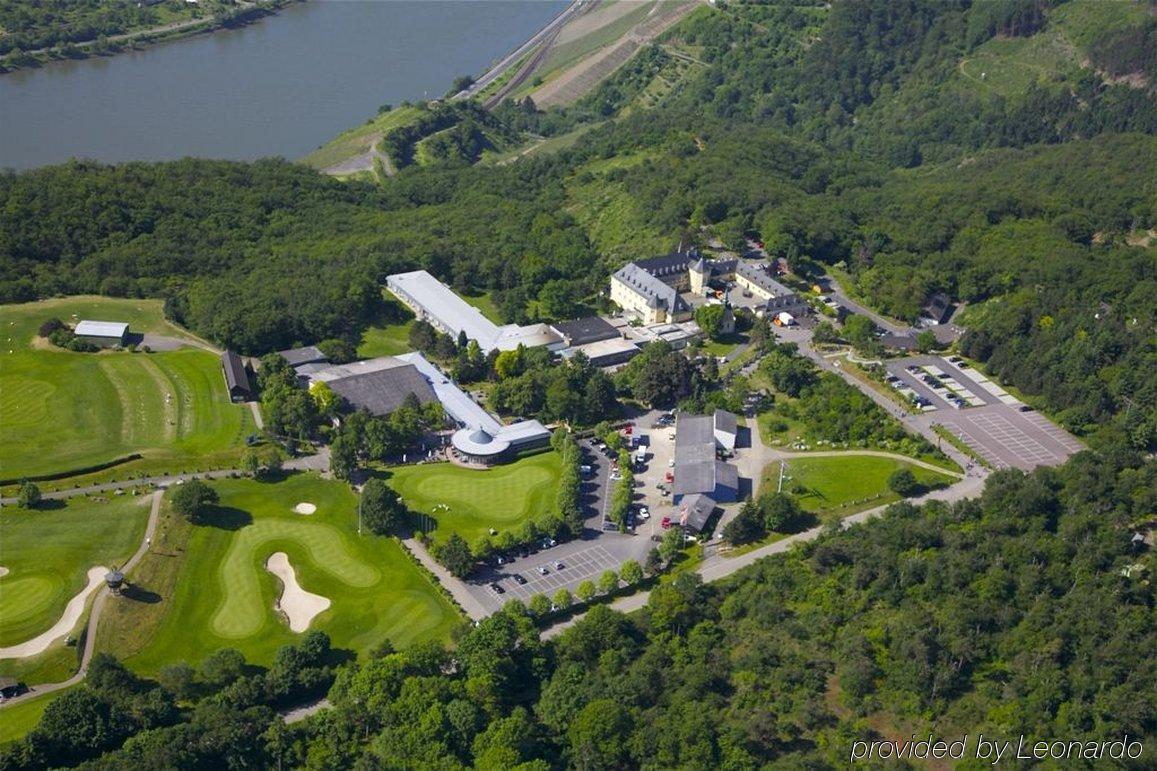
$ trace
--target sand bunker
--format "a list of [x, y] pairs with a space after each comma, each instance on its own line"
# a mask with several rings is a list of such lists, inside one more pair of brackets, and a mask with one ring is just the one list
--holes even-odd
[[7, 567], [1, 566], [0, 567], [0, 578], [4, 577], [5, 576], [9, 573], [9, 569]]
[[17, 645], [0, 648], [0, 659], [21, 658], [37, 655], [45, 650], [56, 640], [66, 635], [74, 628], [84, 611], [87, 599], [92, 592], [104, 584], [104, 577], [108, 572], [108, 568], [98, 566], [90, 569], [87, 574], [88, 580], [86, 587], [69, 601], [60, 619], [49, 629], [36, 637]]
[[311, 515], [315, 513], [317, 508], [314, 504], [306, 502], [299, 502], [294, 508], [295, 512], [302, 515]]
[[286, 615], [291, 630], [298, 633], [306, 631], [314, 617], [327, 609], [332, 602], [327, 598], [304, 590], [297, 582], [295, 572], [285, 552], [276, 552], [269, 557], [266, 563], [266, 568], [283, 582], [283, 593], [276, 607]]

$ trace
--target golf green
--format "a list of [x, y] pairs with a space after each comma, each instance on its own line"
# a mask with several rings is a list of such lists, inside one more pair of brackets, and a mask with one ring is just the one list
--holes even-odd
[[6, 480], [53, 475], [96, 466], [135, 454], [169, 462], [177, 471], [182, 462], [202, 460], [207, 456], [241, 446], [246, 435], [253, 431], [250, 411], [229, 401], [217, 355], [194, 347], [148, 354], [119, 351], [76, 353], [55, 348], [36, 335], [40, 324], [53, 317], [72, 323], [82, 317], [128, 321], [132, 332], [150, 331], [176, 338], [186, 334], [163, 321], [158, 301], [99, 298], [68, 298], [59, 300], [0, 307], [0, 332], [5, 338], [0, 349], [0, 431], [0, 467]]
[[561, 469], [561, 458], [554, 452], [545, 452], [485, 470], [464, 468], [446, 463], [417, 465], [393, 468], [387, 481], [398, 493], [409, 508], [431, 516], [438, 523], [433, 537], [439, 541], [456, 532], [471, 543], [488, 534], [489, 529], [511, 529], [550, 510], [553, 505]]
[[[201, 524], [191, 525], [164, 509], [154, 548], [129, 578], [149, 600], [121, 599], [107, 607], [97, 637], [97, 648], [122, 657], [135, 669], [150, 673], [176, 661], [198, 662], [220, 647], [237, 647], [252, 663], [270, 664], [278, 647], [298, 639], [275, 606], [281, 592], [280, 584], [264, 565], [274, 552], [285, 552], [302, 589], [331, 600], [329, 607], [314, 618], [309, 628], [328, 632], [335, 646], [361, 652], [387, 639], [399, 646], [426, 639], [446, 640], [461, 616], [393, 538], [357, 533], [357, 496], [343, 483], [323, 480], [314, 474], [296, 474], [276, 483], [239, 479], [212, 483], [221, 499]], [[300, 503], [315, 504], [316, 512], [308, 516], [293, 510]]]
[[[135, 552], [143, 537], [149, 511], [149, 499], [124, 496], [101, 502], [81, 497], [50, 505], [61, 507], [30, 511], [8, 506], [0, 516], [0, 565], [10, 571], [0, 579], [0, 647], [11, 646], [28, 640], [47, 630], [59, 620], [67, 602], [85, 587], [87, 570], [96, 566], [120, 566]], [[0, 661], [0, 672], [4, 671], [5, 661]]]

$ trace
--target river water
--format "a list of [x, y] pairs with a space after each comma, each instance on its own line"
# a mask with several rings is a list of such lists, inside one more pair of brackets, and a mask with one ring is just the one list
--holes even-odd
[[51, 64], [42, 68], [0, 75], [0, 167], [24, 169], [82, 157], [104, 161], [155, 160], [192, 156], [237, 159], [271, 156], [299, 157], [374, 114], [380, 105], [443, 95], [456, 75], [480, 73], [533, 34], [566, 6], [565, 0], [316, 0], [287, 8], [246, 28], [200, 35], [110, 57]]

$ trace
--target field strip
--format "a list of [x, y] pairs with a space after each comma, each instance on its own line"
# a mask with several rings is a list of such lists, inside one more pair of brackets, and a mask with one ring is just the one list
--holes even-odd
[[142, 437], [138, 436], [138, 425], [142, 428], [148, 424], [143, 413], [142, 403], [139, 394], [134, 397], [134, 389], [128, 381], [125, 370], [118, 366], [121, 362], [113, 358], [102, 358], [99, 362], [101, 370], [115, 390], [121, 410], [121, 438], [126, 447], [138, 447], [145, 443]]
[[163, 399], [163, 439], [169, 443], [178, 437], [178, 427], [177, 423], [178, 411], [170, 396], [177, 388], [169, 372], [147, 357], [140, 360], [148, 374], [152, 376], [158, 390], [158, 399]]
[[26, 642], [0, 649], [0, 659], [22, 658], [36, 655], [47, 649], [54, 641], [70, 632], [76, 625], [82, 615], [90, 594], [101, 586], [108, 568], [97, 566], [88, 570], [88, 582], [85, 588], [68, 602], [59, 620], [51, 628]]

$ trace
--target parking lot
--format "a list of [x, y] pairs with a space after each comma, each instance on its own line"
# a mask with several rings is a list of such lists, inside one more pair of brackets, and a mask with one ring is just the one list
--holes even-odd
[[[983, 375], [969, 367], [959, 367], [941, 357], [919, 356], [888, 363], [888, 372], [902, 380], [903, 385], [924, 397], [929, 404], [915, 418], [916, 422], [929, 426], [940, 424], [996, 468], [1013, 467], [1028, 470], [1040, 465], [1058, 465], [1083, 447], [1077, 439], [1025, 405]], [[934, 387], [925, 382], [922, 375], [930, 370], [944, 386]], [[915, 365], [921, 374], [913, 374], [908, 368]], [[958, 396], [955, 403], [946, 393]]]

